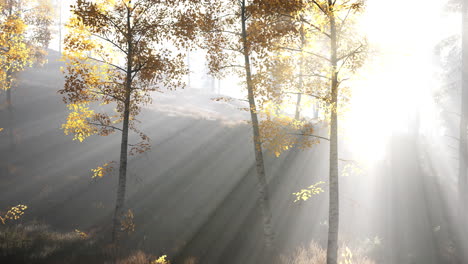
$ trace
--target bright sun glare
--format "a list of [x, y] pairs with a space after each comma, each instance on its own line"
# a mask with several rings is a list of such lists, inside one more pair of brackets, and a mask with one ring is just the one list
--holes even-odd
[[350, 111], [345, 121], [345, 130], [351, 149], [356, 150], [356, 155], [366, 161], [375, 161], [383, 158], [384, 149], [388, 139], [392, 134], [405, 131], [413, 123], [419, 108], [420, 119], [431, 119], [435, 122], [436, 116], [433, 103], [433, 91], [438, 88], [438, 81], [435, 74], [435, 64], [432, 58], [435, 45], [447, 36], [458, 33], [461, 25], [459, 16], [443, 14], [443, 1], [432, 0], [428, 1], [393, 1], [369, 0], [365, 15], [362, 22], [362, 27], [368, 38], [371, 51], [368, 63], [360, 73], [360, 78], [353, 83], [354, 92]]

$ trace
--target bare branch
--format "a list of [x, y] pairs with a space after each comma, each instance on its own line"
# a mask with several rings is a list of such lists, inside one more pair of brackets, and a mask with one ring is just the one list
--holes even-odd
[[[321, 33], [325, 35], [329, 38], [331, 38], [331, 34], [328, 33], [324, 31], [319, 27], [312, 23], [306, 20], [302, 17], [301, 17], [300, 21], [308, 25], [321, 32]], [[279, 15], [287, 17], [292, 19], [297, 20], [297, 18], [293, 16], [286, 14], [279, 13]]]
[[345, 19], [340, 19], [342, 23], [339, 28], [338, 31], [341, 32], [343, 27], [344, 27], [345, 24], [348, 17], [351, 12], [352, 8], [349, 8], [347, 13], [345, 17], [343, 18]]
[[102, 60], [87, 56], [87, 58], [98, 62], [103, 63], [116, 68], [117, 69], [122, 70], [120, 71], [126, 72], [126, 70], [122, 68], [121, 67], [116, 65], [109, 62], [107, 62]]
[[110, 94], [97, 91], [92, 91], [96, 94], [98, 94], [104, 96], [108, 96], [113, 98], [118, 101], [123, 102], [124, 102], [124, 100], [115, 96]]
[[108, 38], [106, 37], [108, 36], [104, 37], [94, 33], [90, 33], [92, 34], [90, 35], [101, 39], [111, 44], [115, 47], [121, 51], [125, 54], [127, 54], [127, 53], [124, 49]]
[[228, 68], [244, 68], [244, 66], [240, 65], [224, 65], [226, 66], [222, 66], [221, 65], [220, 70]]
[[338, 159], [339, 161], [353, 163], [357, 163], [357, 161], [353, 160], [342, 159]]
[[118, 128], [114, 126], [106, 125], [98, 123], [97, 123], [87, 122], [92, 125], [99, 126], [103, 127], [110, 128], [121, 131], [121, 132], [124, 131], [120, 128]]
[[324, 137], [311, 134], [295, 133], [291, 133], [291, 135], [296, 135], [305, 136], [314, 137], [325, 140], [330, 141], [330, 140], [331, 139], [327, 138]]
[[241, 36], [241, 33], [236, 32], [232, 31], [224, 30], [212, 30], [210, 31], [203, 31], [206, 33], [225, 33], [232, 34], [237, 36]]
[[309, 93], [301, 92], [287, 92], [285, 93], [292, 94], [296, 94], [296, 95], [298, 94], [310, 96], [324, 101], [326, 102], [328, 101], [326, 97], [323, 97], [315, 95]]
[[331, 60], [326, 57], [322, 55], [308, 51], [303, 50], [301, 49], [297, 49], [286, 47], [278, 47], [278, 48], [287, 50], [299, 52], [303, 52], [320, 58], [325, 60], [329, 61]]
[[304, 77], [318, 77], [326, 79], [331, 80], [331, 78], [327, 76], [319, 74], [313, 73], [311, 74], [301, 75]]
[[324, 14], [328, 16], [328, 14], [317, 1], [313, 0], [312, 1]]
[[361, 50], [364, 46], [364, 44], [360, 44], [360, 46], [359, 47], [355, 49], [351, 52], [338, 58], [337, 61], [342, 61], [340, 60], [346, 59], [352, 56], [353, 55], [358, 54], [364, 52]]

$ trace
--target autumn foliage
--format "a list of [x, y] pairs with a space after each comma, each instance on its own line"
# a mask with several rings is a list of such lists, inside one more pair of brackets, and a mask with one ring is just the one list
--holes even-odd
[[41, 64], [45, 63], [46, 48], [47, 50], [51, 37], [52, 13], [51, 8], [51, 4], [49, 0], [29, 0], [25, 1], [15, 0], [0, 0], [0, 87], [4, 90], [10, 89], [16, 73], [21, 71], [34, 63]]

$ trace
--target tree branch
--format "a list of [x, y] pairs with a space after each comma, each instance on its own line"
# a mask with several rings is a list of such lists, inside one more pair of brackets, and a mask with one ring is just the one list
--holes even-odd
[[328, 14], [317, 1], [313, 0], [312, 1], [324, 14], [328, 16]]
[[220, 69], [221, 70], [228, 68], [233, 68], [235, 67], [240, 68], [244, 68], [244, 66], [240, 65], [224, 65], [226, 66], [221, 66]]
[[92, 60], [106, 64], [116, 68], [117, 69], [122, 70], [120, 71], [126, 72], [126, 70], [122, 68], [121, 67], [116, 65], [109, 62], [104, 61], [102, 60], [87, 56], [87, 58]]
[[318, 77], [326, 79], [331, 80], [331, 78], [327, 76], [319, 74], [313, 73], [311, 74], [301, 75], [304, 77]]
[[342, 29], [345, 24], [348, 17], [352, 9], [353, 8], [349, 8], [347, 13], [345, 17], [343, 18], [345, 19], [340, 19], [342, 23], [340, 26], [338, 31], [341, 33]]
[[346, 59], [353, 55], [361, 53], [360, 49], [364, 47], [364, 46], [362, 43], [360, 46], [351, 52], [338, 58], [337, 61], [342, 61], [340, 60]]
[[105, 124], [96, 123], [88, 122], [89, 124], [97, 126], [105, 127], [110, 128], [121, 131], [122, 132], [124, 131], [120, 128], [114, 127], [116, 126], [104, 125]]
[[340, 161], [344, 162], [357, 163], [357, 161], [353, 160], [341, 159], [337, 159]]
[[92, 34], [90, 35], [101, 39], [111, 44], [115, 47], [117, 48], [125, 54], [127, 54], [127, 53], [124, 49], [108, 38], [106, 37], [108, 36], [104, 37], [94, 33], [90, 33]]
[[212, 30], [210, 31], [205, 31], [205, 33], [224, 33], [233, 34], [237, 36], [242, 36], [241, 33], [236, 32], [232, 31], [222, 30]]
[[296, 135], [305, 136], [314, 137], [325, 140], [330, 141], [330, 140], [331, 139], [320, 136], [310, 134], [296, 133], [289, 133], [292, 135]]
[[299, 52], [303, 52], [308, 54], [313, 55], [320, 58], [325, 60], [329, 61], [331, 60], [326, 57], [322, 55], [300, 49], [296, 49], [287, 47], [278, 47], [278, 48], [287, 50]]

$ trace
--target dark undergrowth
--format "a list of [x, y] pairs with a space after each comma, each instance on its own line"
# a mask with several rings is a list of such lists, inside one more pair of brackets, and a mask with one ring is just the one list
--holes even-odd
[[133, 251], [115, 247], [106, 242], [99, 236], [86, 234], [78, 230], [66, 233], [61, 233], [53, 231], [46, 225], [37, 222], [33, 222], [28, 224], [4, 225], [0, 227], [0, 263], [4, 263], [19, 264], [23, 263], [34, 264], [61, 264], [65, 263], [70, 264], [78, 263], [95, 264], [111, 263], [124, 264], [138, 264], [165, 263], [163, 262], [157, 262], [158, 257], [149, 255], [141, 251]]

